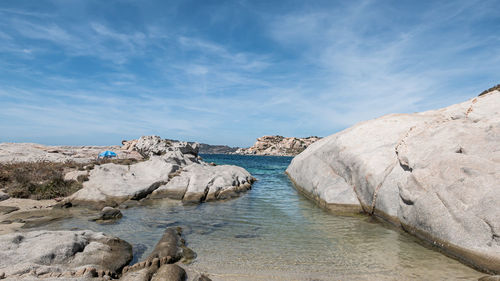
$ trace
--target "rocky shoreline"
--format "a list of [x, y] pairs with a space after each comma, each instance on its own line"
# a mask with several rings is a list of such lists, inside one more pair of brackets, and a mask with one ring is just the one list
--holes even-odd
[[293, 156], [297, 155], [303, 151], [309, 146], [315, 142], [321, 139], [320, 137], [312, 136], [304, 138], [289, 137], [277, 136], [264, 136], [257, 139], [256, 143], [252, 147], [246, 148], [240, 148], [231, 154], [252, 155], [279, 156]]
[[[255, 180], [244, 168], [230, 165], [218, 165], [206, 163], [198, 155], [198, 144], [166, 140], [156, 136], [146, 136], [133, 141], [124, 141], [122, 147], [75, 147], [63, 146], [51, 147], [34, 144], [0, 144], [0, 163], [7, 165], [15, 164], [18, 172], [23, 172], [22, 163], [37, 163], [42, 167], [51, 163], [70, 163], [64, 169], [57, 165], [58, 173], [63, 171], [64, 179], [58, 179], [58, 184], [83, 178], [81, 189], [67, 197], [44, 200], [13, 198], [9, 188], [0, 191], [0, 218], [2, 225], [0, 240], [0, 279], [15, 280], [29, 280], [41, 278], [45, 280], [107, 280], [119, 278], [123, 280], [182, 280], [194, 276], [194, 280], [211, 280], [204, 275], [188, 274], [177, 262], [189, 262], [196, 257], [194, 252], [185, 246], [180, 229], [168, 229], [150, 256], [144, 261], [128, 267], [132, 257], [132, 247], [126, 241], [88, 230], [68, 231], [22, 231], [28, 228], [62, 218], [71, 217], [75, 206], [101, 211], [93, 221], [120, 220], [121, 212], [113, 207], [126, 208], [165, 198], [191, 204], [232, 198], [249, 189]], [[118, 154], [118, 160], [96, 160], [97, 153], [111, 149]], [[18, 184], [45, 188], [54, 183], [31, 183], [23, 176]], [[11, 174], [2, 174], [2, 181], [4, 186], [15, 186]]]
[[383, 219], [442, 249], [448, 254], [476, 268], [489, 273], [500, 274], [500, 227], [499, 214], [500, 191], [497, 187], [500, 179], [500, 91], [493, 90], [466, 102], [438, 110], [412, 114], [392, 114], [358, 124], [341, 132], [319, 140], [293, 159], [286, 171], [296, 188], [321, 205], [337, 211], [362, 211]]

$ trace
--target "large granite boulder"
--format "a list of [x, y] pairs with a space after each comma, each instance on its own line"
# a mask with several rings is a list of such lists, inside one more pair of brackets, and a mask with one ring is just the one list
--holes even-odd
[[132, 259], [132, 248], [130, 244], [117, 238], [86, 230], [87, 231], [35, 231], [23, 233], [13, 233], [0, 236], [0, 274], [9, 279], [18, 280], [34, 278], [82, 278], [86, 277], [90, 278], [107, 276], [116, 278], [121, 271]]
[[123, 141], [123, 146], [122, 148], [128, 151], [137, 151], [146, 157], [156, 155], [162, 155], [169, 151], [177, 150], [184, 154], [191, 154], [197, 157], [199, 149], [199, 143], [194, 143], [184, 142], [166, 139], [162, 139], [161, 137], [157, 136], [143, 136], [138, 139], [130, 141]]
[[226, 165], [214, 166], [208, 165], [192, 164], [183, 168], [180, 174], [174, 177], [167, 183], [161, 186], [153, 192], [152, 197], [155, 198], [167, 197], [173, 199], [183, 200], [185, 202], [200, 203], [198, 202], [218, 200], [236, 197], [238, 193], [250, 189], [252, 183], [256, 180], [244, 169], [238, 166]]
[[[166, 198], [181, 199], [186, 202], [200, 202], [233, 197], [242, 191], [249, 190], [254, 179], [247, 171], [242, 168], [230, 165], [212, 166], [202, 161], [196, 154], [188, 153], [183, 153], [181, 148], [172, 146], [167, 150], [162, 152], [161, 156], [151, 155], [148, 160], [130, 165], [124, 165], [112, 163], [97, 165], [89, 172], [88, 181], [83, 182], [83, 188], [72, 195], [68, 200], [74, 205], [83, 205], [101, 208], [105, 206], [116, 206], [127, 200], [139, 200], [152, 194], [151, 198]], [[153, 146], [155, 142], [151, 141]]]
[[463, 103], [438, 110], [412, 114], [395, 114], [360, 123], [348, 129], [325, 138], [313, 144], [295, 158], [287, 169], [288, 174], [299, 190], [330, 208], [361, 208], [366, 212], [381, 217], [430, 242], [445, 249], [449, 254], [489, 272], [500, 272], [500, 190], [498, 186], [500, 180], [500, 92], [496, 90]]
[[130, 165], [122, 165], [110, 163], [101, 165], [96, 165], [90, 172], [88, 176], [89, 180], [83, 183], [83, 188], [68, 198], [75, 205], [86, 205], [90, 204], [98, 206], [115, 206], [129, 199], [133, 199], [138, 200], [145, 197], [162, 184], [168, 182], [170, 174], [181, 168], [178, 164], [169, 162], [164, 157], [153, 157], [146, 161]]

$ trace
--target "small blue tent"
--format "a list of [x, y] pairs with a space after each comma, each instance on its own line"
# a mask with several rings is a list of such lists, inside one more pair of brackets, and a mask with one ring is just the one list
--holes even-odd
[[101, 158], [101, 157], [104, 158], [108, 158], [117, 157], [117, 154], [115, 152], [109, 151], [103, 151], [105, 152], [100, 153], [98, 157]]

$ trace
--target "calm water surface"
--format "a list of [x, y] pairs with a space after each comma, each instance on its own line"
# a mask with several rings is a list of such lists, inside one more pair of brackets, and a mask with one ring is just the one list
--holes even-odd
[[189, 267], [197, 271], [209, 273], [212, 280], [475, 280], [484, 275], [462, 264], [420, 244], [406, 233], [390, 228], [366, 216], [338, 216], [319, 208], [296, 192], [284, 172], [292, 157], [280, 157], [223, 155], [203, 155], [205, 161], [221, 164], [232, 164], [244, 167], [258, 180], [250, 191], [236, 199], [225, 202], [206, 203], [195, 206], [184, 206], [177, 201], [165, 200], [156, 201], [153, 205], [123, 210], [124, 217], [116, 224], [100, 225], [89, 221], [84, 217], [62, 221], [52, 224], [49, 228], [58, 229], [82, 228], [100, 231], [117, 236], [133, 244], [136, 261], [147, 255], [161, 237], [166, 226], [182, 226], [189, 247], [198, 253], [198, 257]]

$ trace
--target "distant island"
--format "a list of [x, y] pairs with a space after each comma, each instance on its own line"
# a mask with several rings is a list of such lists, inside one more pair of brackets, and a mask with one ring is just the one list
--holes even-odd
[[258, 138], [256, 143], [252, 147], [246, 148], [239, 148], [233, 153], [237, 154], [248, 155], [261, 155], [284, 156], [293, 156], [297, 155], [306, 149], [310, 145], [315, 142], [322, 138], [315, 136], [305, 137], [307, 138], [286, 137], [277, 135], [275, 136], [265, 136]]
[[208, 144], [200, 143], [199, 148], [199, 153], [202, 154], [232, 154], [236, 152], [239, 148], [240, 147], [232, 147], [225, 145], [212, 145]]

